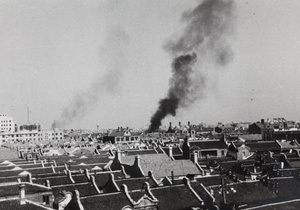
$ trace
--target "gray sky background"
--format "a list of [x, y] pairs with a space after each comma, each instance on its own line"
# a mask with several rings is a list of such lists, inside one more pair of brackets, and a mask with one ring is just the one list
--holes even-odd
[[[27, 123], [27, 106], [29, 106], [31, 123], [38, 122], [48, 129], [54, 121], [59, 118], [64, 108], [71, 103], [77, 93], [86, 92], [95, 81], [105, 80], [106, 84], [103, 91], [99, 91], [99, 99], [97, 105], [81, 119], [76, 121], [65, 127], [72, 128], [96, 128], [96, 123], [102, 128], [122, 126], [137, 127], [147, 127], [160, 99], [166, 96], [171, 69], [172, 58], [161, 48], [167, 41], [182, 30], [183, 25], [180, 19], [183, 12], [196, 6], [199, 1], [166, 0], [138, 1], [131, 0], [113, 1], [102, 1], [74, 0], [70, 1], [54, 0], [31, 0], [25, 1], [17, 0], [0, 0], [0, 112], [9, 114], [19, 123]], [[300, 41], [300, 2], [296, 0], [237, 0], [236, 5], [236, 27], [229, 41], [234, 53], [233, 61], [221, 70], [210, 69], [208, 87], [205, 91], [205, 97], [186, 110], [178, 110], [177, 117], [167, 117], [162, 123], [175, 122], [210, 123], [240, 121], [256, 121], [262, 118], [284, 117], [287, 119], [300, 120], [300, 93], [299, 71]]]

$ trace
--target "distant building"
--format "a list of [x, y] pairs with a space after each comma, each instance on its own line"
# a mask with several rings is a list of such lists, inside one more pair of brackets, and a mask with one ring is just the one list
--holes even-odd
[[116, 130], [115, 130], [108, 132], [106, 136], [103, 136], [103, 142], [120, 143], [127, 143], [140, 142], [140, 136], [138, 133], [130, 131], [128, 128], [124, 129], [121, 127], [120, 127]]
[[270, 141], [274, 140], [274, 129], [273, 125], [269, 122], [265, 123], [264, 119], [262, 119], [261, 122], [257, 122], [250, 125], [249, 126], [249, 134], [262, 134], [262, 139], [265, 141]]
[[16, 131], [16, 126], [13, 120], [13, 117], [8, 116], [5, 114], [0, 114], [0, 132], [12, 132]]
[[34, 124], [30, 125], [21, 125], [19, 131], [15, 132], [4, 132], [0, 133], [0, 144], [4, 143], [5, 142], [26, 142], [32, 141], [53, 140], [60, 140], [64, 139], [64, 135], [63, 131], [58, 129], [50, 130], [41, 130], [41, 126], [38, 124]]

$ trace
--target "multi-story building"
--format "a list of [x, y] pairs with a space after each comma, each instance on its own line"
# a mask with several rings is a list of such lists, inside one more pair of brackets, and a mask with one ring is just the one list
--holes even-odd
[[[34, 123], [36, 124], [27, 124], [19, 126], [19, 129], [9, 130], [3, 130], [0, 134], [0, 144], [5, 142], [12, 141], [16, 141], [23, 142], [49, 140], [49, 141], [54, 140], [60, 140], [64, 139], [63, 131], [59, 129], [49, 130], [43, 130], [42, 131], [41, 126], [42, 125]], [[7, 119], [5, 120], [2, 121], [7, 121]]]
[[13, 120], [13, 117], [7, 116], [7, 114], [0, 114], [0, 132], [8, 132], [6, 131], [15, 132], [16, 130], [16, 125]]
[[43, 140], [60, 140], [64, 139], [64, 135], [63, 130], [55, 128], [56, 129], [48, 130], [42, 130], [41, 133]]

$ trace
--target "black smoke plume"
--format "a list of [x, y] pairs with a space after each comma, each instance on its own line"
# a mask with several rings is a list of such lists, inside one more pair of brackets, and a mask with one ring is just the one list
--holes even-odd
[[165, 117], [169, 115], [175, 116], [177, 109], [187, 107], [203, 97], [203, 92], [206, 86], [205, 70], [204, 65], [223, 66], [232, 60], [233, 53], [227, 42], [227, 38], [232, 33], [235, 17], [234, 12], [235, 6], [233, 1], [223, 0], [204, 0], [197, 7], [182, 14], [182, 20], [186, 25], [182, 34], [172, 39], [165, 44], [164, 49], [173, 57], [172, 70], [172, 76], [169, 83], [169, 89], [166, 98], [160, 100], [157, 110], [152, 117], [150, 122], [149, 131], [156, 131]]
[[121, 77], [122, 77], [122, 69], [126, 63], [125, 54], [129, 39], [128, 35], [119, 27], [114, 27], [107, 30], [107, 36], [105, 40], [105, 45], [101, 49], [101, 56], [109, 63], [106, 63], [107, 67], [105, 76], [99, 75], [91, 82], [91, 84], [88, 89], [76, 94], [70, 102], [70, 104], [63, 109], [60, 118], [52, 123], [52, 128], [62, 128], [66, 126], [75, 121], [79, 121], [88, 113], [96, 109], [102, 96], [107, 93], [113, 94], [117, 92]]

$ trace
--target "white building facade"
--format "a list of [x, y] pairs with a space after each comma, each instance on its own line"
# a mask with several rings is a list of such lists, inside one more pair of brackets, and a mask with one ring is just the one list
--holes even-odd
[[13, 117], [7, 116], [7, 114], [0, 114], [0, 132], [15, 132], [16, 130], [16, 125], [13, 120]]

